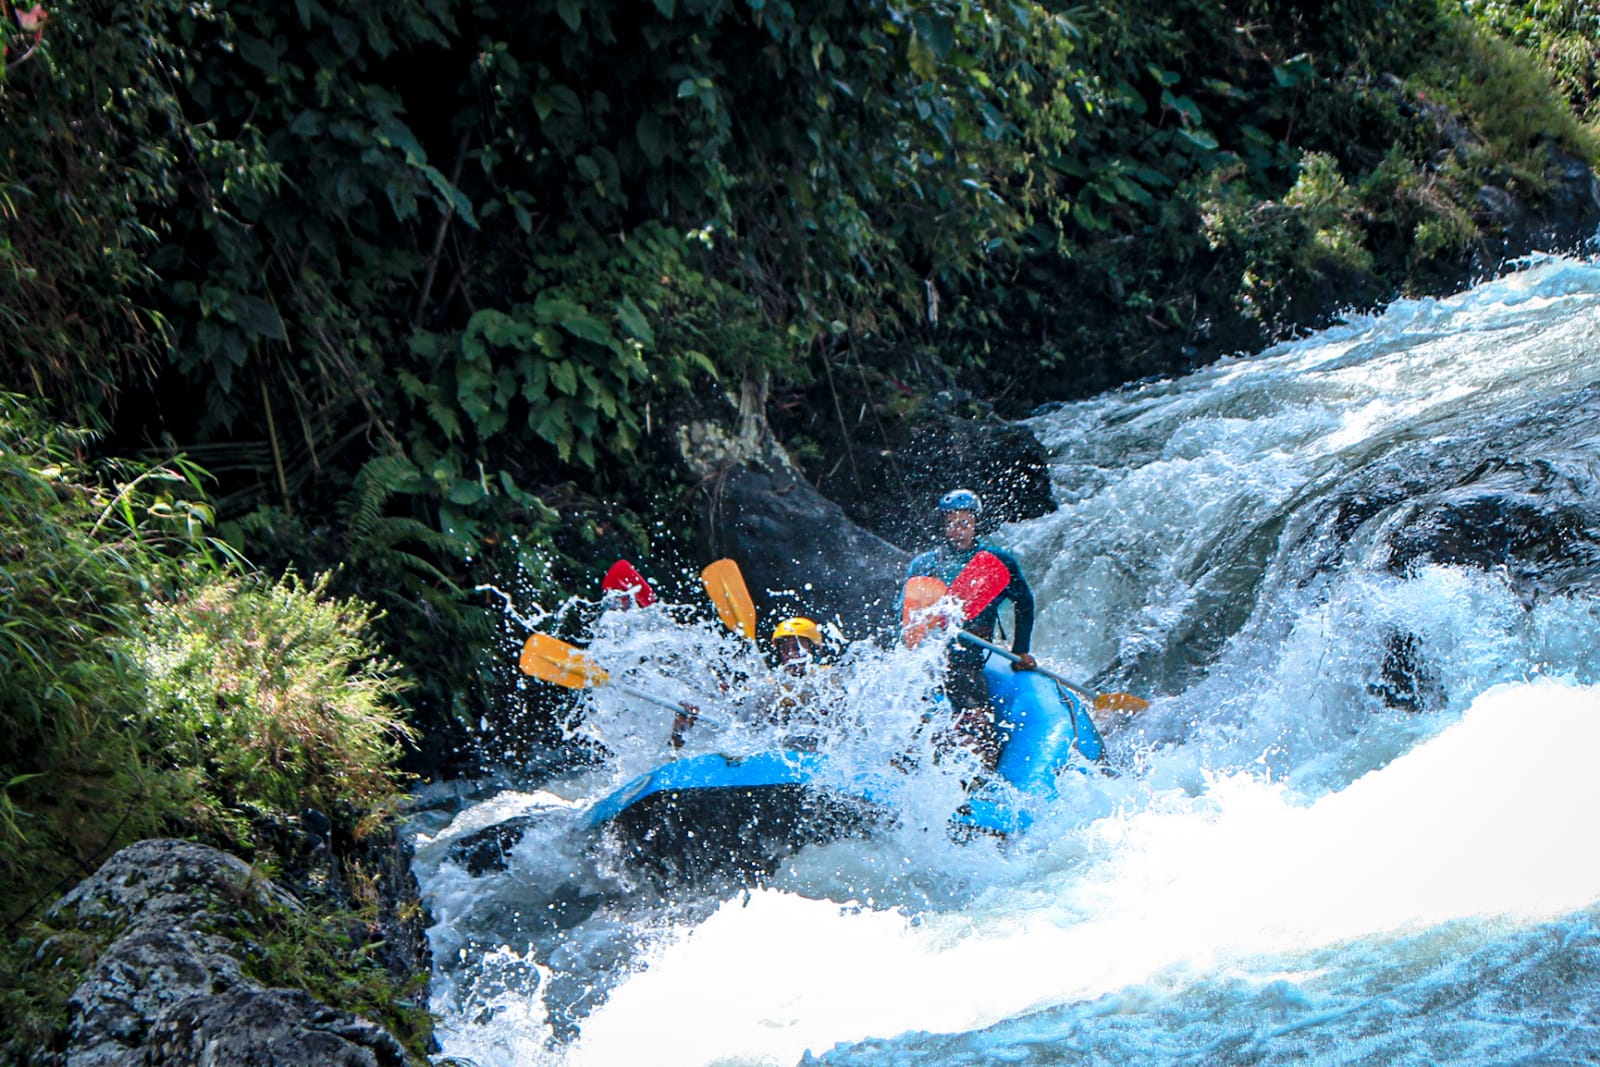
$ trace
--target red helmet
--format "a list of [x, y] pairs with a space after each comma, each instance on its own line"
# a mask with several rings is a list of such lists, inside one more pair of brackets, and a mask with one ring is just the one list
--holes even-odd
[[602, 590], [608, 594], [618, 594], [628, 606], [647, 607], [657, 600], [650, 585], [627, 560], [618, 560], [607, 572], [602, 583]]

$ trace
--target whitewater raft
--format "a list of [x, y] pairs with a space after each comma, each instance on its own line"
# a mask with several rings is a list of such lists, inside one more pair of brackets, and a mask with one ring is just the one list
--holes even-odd
[[[679, 758], [639, 776], [594, 804], [585, 815], [587, 827], [613, 840], [633, 864], [670, 879], [696, 879], [717, 871], [756, 880], [771, 874], [784, 858], [806, 845], [866, 834], [894, 818], [892, 768], [870, 774], [848, 773], [823, 751], [776, 750], [735, 757], [715, 753]], [[1058, 797], [1058, 776], [1066, 771], [1095, 772], [1105, 765], [1104, 743], [1082, 701], [1041, 674], [991, 665], [985, 670], [1004, 741], [995, 780], [975, 790], [950, 820], [953, 833], [1011, 835], [1026, 831], [1036, 809]]]

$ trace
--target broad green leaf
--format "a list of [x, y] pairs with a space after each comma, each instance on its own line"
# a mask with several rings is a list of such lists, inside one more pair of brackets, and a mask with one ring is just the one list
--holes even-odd
[[635, 132], [637, 141], [648, 162], [653, 166], [659, 167], [665, 158], [666, 140], [664, 127], [659, 117], [653, 112], [646, 112], [637, 122]]
[[491, 403], [490, 392], [492, 381], [487, 369], [471, 364], [459, 364], [456, 375], [457, 389], [457, 398], [464, 412], [475, 422], [484, 416], [488, 411]]
[[653, 330], [648, 320], [631, 296], [625, 296], [617, 305], [618, 318], [626, 332], [635, 339], [648, 346], [653, 346], [655, 342]]
[[478, 224], [470, 202], [460, 190], [449, 182], [445, 176], [433, 166], [424, 163], [418, 168], [434, 189], [469, 226], [476, 229]]
[[277, 75], [279, 71], [278, 53], [272, 43], [257, 37], [242, 34], [235, 43], [241, 59], [261, 70], [270, 77]]
[[479, 481], [474, 479], [459, 479], [454, 482], [446, 495], [446, 499], [455, 504], [465, 506], [475, 504], [485, 499], [487, 495]]
[[953, 24], [948, 16], [920, 13], [913, 16], [912, 21], [918, 36], [938, 60], [943, 60], [950, 54], [955, 44]]
[[556, 110], [566, 115], [581, 115], [583, 110], [581, 102], [576, 92], [568, 86], [562, 85], [554, 85], [549, 90]]
[[325, 114], [320, 111], [307, 109], [300, 112], [289, 125], [290, 131], [298, 136], [309, 138], [321, 137], [324, 133], [327, 125]]
[[549, 371], [551, 381], [559, 391], [569, 396], [575, 395], [578, 388], [578, 381], [576, 369], [573, 363], [567, 359], [552, 364]]
[[529, 365], [523, 368], [523, 383], [520, 391], [523, 398], [530, 401], [536, 401], [544, 398], [548, 385], [548, 373], [547, 364], [543, 361], [532, 361]]
[[542, 322], [559, 326], [569, 333], [582, 339], [609, 346], [615, 339], [609, 328], [581, 305], [570, 299], [545, 290], [536, 300], [535, 313]]
[[228, 317], [251, 335], [279, 341], [287, 339], [283, 324], [277, 311], [271, 303], [258, 297], [242, 294], [234, 294], [229, 304]]

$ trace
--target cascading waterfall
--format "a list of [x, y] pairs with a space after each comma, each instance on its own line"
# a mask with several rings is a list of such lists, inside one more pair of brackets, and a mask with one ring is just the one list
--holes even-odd
[[[1600, 725], [1600, 265], [1555, 257], [1448, 299], [1407, 302], [1262, 354], [1040, 413], [1030, 425], [1052, 454], [1057, 513], [998, 532], [1029, 572], [1042, 606], [1034, 647], [1059, 673], [1149, 695], [1154, 706], [1107, 738], [1120, 777], [1063, 776], [1062, 796], [1017, 840], [953, 842], [938, 825], [960, 788], [954, 772], [929, 768], [906, 783], [907, 819], [881, 834], [802, 850], [760, 890], [662, 892], [576, 830], [582, 805], [665, 753], [662, 712], [598, 690], [590, 727], [614, 756], [608, 765], [522, 792], [502, 788], [443, 825], [418, 823], [417, 871], [436, 917], [434, 1000], [446, 1053], [481, 1065], [1025, 1063], [1417, 1063], [1594, 1062], [1600, 1055], [1593, 1005], [1600, 989], [1600, 778], [1592, 767]], [[597, 638], [609, 661], [654, 676], [670, 698], [708, 700], [708, 676], [758, 672], [751, 650], [709, 627], [628, 613]], [[928, 656], [862, 647], [834, 668], [854, 696], [842, 741], [862, 761], [886, 759], [916, 734]], [[520, 829], [503, 868], [473, 869], [461, 843], [509, 819]], [[731, 749], [760, 740], [713, 720], [694, 744]]]

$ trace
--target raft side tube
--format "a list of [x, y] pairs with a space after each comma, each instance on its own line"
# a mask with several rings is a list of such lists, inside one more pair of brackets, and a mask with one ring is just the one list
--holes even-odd
[[1056, 796], [1055, 780], [1057, 774], [1072, 764], [1086, 771], [1105, 757], [1104, 743], [1081, 699], [1034, 671], [1014, 671], [1005, 665], [988, 665], [985, 670], [1004, 743], [998, 766], [999, 774], [1025, 794], [1049, 798]]

